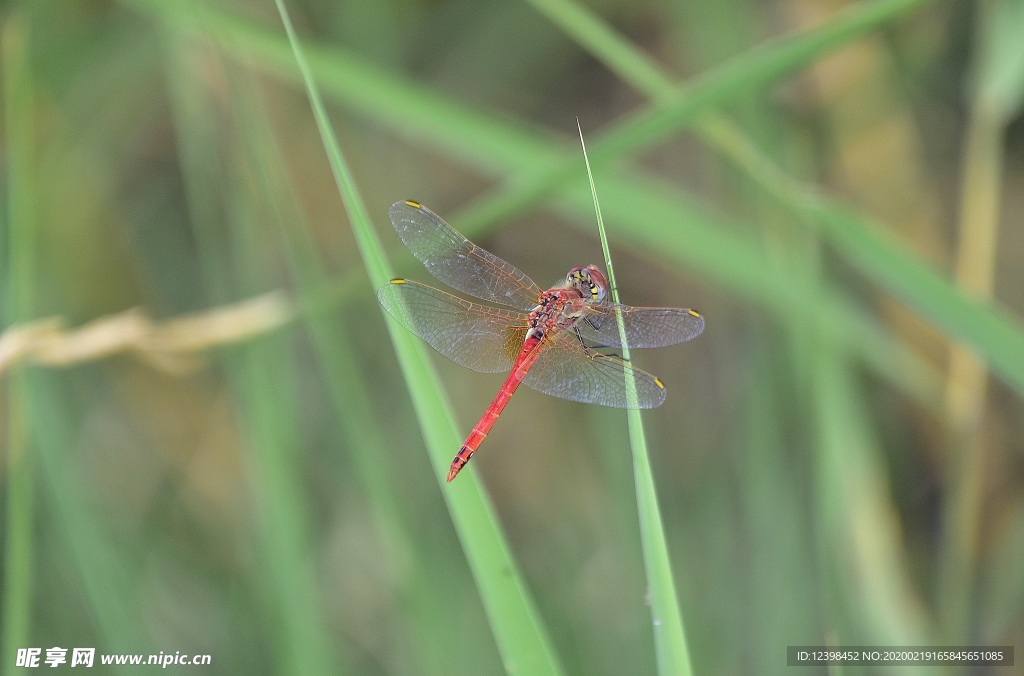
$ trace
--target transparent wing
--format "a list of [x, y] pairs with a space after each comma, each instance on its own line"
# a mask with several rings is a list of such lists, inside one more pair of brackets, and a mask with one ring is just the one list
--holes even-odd
[[429, 209], [413, 201], [398, 201], [389, 209], [389, 216], [401, 240], [437, 279], [457, 290], [479, 298], [519, 309], [530, 310], [536, 306], [542, 291], [527, 275], [508, 263], [472, 243]]
[[[689, 309], [650, 307], [633, 307], [625, 305], [618, 305], [622, 312], [628, 348], [647, 348], [662, 347], [687, 341], [701, 334], [704, 328], [704, 319], [698, 312]], [[588, 304], [586, 315], [577, 325], [579, 332], [586, 340], [598, 345], [621, 347], [621, 340], [615, 316], [616, 303], [601, 301]]]
[[393, 280], [377, 290], [377, 298], [386, 311], [404, 327], [424, 340], [439, 353], [458, 364], [476, 371], [485, 373], [508, 372], [524, 341], [528, 316], [524, 313], [490, 307], [467, 301], [438, 289], [409, 280]]
[[625, 377], [626, 372], [633, 373], [635, 407], [644, 409], [658, 407], [664, 402], [666, 394], [663, 384], [654, 376], [646, 372], [632, 367], [618, 358], [601, 354], [585, 348], [573, 332], [567, 331], [555, 335], [548, 344], [542, 347], [542, 352], [523, 380], [523, 384], [546, 394], [583, 403], [593, 403], [616, 408], [630, 408], [634, 406], [629, 399]]

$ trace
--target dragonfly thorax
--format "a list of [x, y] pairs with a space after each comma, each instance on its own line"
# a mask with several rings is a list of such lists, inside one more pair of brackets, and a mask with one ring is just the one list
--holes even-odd
[[543, 292], [540, 298], [540, 303], [529, 313], [527, 338], [534, 337], [542, 341], [549, 332], [568, 329], [575, 325], [583, 315], [585, 310], [585, 301], [575, 289], [556, 287]]
[[570, 288], [579, 294], [581, 298], [590, 301], [598, 301], [603, 300], [607, 292], [607, 281], [603, 273], [594, 264], [584, 267], [573, 267], [566, 276], [566, 282]]

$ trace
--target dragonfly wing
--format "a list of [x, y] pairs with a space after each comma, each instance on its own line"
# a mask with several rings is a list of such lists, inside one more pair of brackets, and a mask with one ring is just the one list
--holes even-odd
[[491, 373], [509, 371], [524, 341], [527, 317], [525, 313], [495, 308], [470, 302], [435, 288], [409, 280], [393, 280], [377, 290], [377, 298], [384, 309], [404, 327], [424, 340], [439, 353], [456, 363], [479, 372]]
[[[632, 367], [616, 357], [604, 355], [585, 348], [573, 332], [564, 332], [555, 335], [548, 343], [540, 348], [542, 352], [523, 380], [524, 384], [536, 390], [560, 398], [618, 408], [655, 408], [663, 403], [666, 395], [664, 387], [656, 377], [644, 371]], [[632, 373], [632, 387], [635, 403], [630, 401], [626, 380], [626, 373]]]
[[579, 332], [586, 340], [598, 345], [620, 347], [622, 343], [615, 315], [616, 306], [621, 310], [625, 329], [626, 340], [629, 348], [647, 348], [662, 347], [687, 341], [700, 335], [704, 328], [704, 319], [698, 312], [688, 309], [653, 307], [634, 307], [603, 301], [588, 304], [587, 313], [577, 325]]
[[436, 278], [455, 289], [475, 297], [524, 310], [529, 310], [536, 306], [542, 291], [528, 276], [512, 265], [472, 243], [429, 209], [414, 201], [398, 201], [389, 209], [389, 216], [401, 240]]

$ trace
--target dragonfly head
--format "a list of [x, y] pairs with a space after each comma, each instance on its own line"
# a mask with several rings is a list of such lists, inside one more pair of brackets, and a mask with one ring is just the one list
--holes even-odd
[[603, 273], [594, 265], [572, 268], [566, 276], [566, 281], [570, 288], [576, 291], [580, 296], [586, 300], [599, 301], [604, 299], [607, 292], [607, 280]]

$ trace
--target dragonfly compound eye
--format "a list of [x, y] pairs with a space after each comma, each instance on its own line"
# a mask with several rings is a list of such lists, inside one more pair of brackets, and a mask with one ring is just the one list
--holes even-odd
[[592, 293], [594, 300], [603, 300], [606, 295], [608, 286], [607, 280], [602, 272], [595, 265], [591, 265], [586, 268], [592, 285]]
[[607, 289], [607, 282], [605, 276], [595, 265], [584, 267], [578, 267], [571, 269], [567, 276], [567, 281], [572, 289], [576, 290], [583, 298], [594, 301], [599, 301], [604, 299]]

